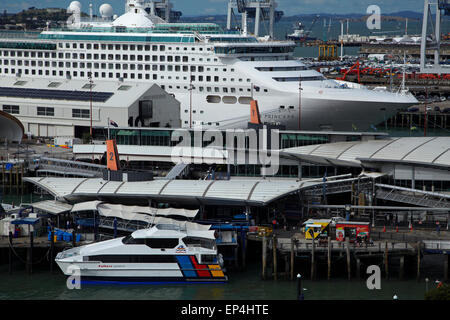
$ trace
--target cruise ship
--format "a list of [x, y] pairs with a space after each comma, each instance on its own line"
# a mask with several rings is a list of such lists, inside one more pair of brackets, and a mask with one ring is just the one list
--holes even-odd
[[384, 121], [399, 111], [418, 103], [414, 96], [405, 91], [394, 92], [370, 90], [358, 84], [328, 79], [315, 70], [309, 68], [293, 55], [295, 42], [255, 37], [246, 30], [225, 30], [214, 23], [168, 23], [150, 11], [144, 0], [127, 0], [125, 14], [113, 17], [110, 5], [102, 5], [99, 19], [81, 19], [81, 5], [75, 0], [68, 8], [73, 15], [64, 28], [49, 28], [36, 34], [26, 33], [0, 38], [0, 76], [47, 79], [51, 82], [58, 79], [86, 80], [88, 86], [89, 76], [94, 81], [153, 82], [180, 101], [181, 127], [221, 128], [247, 128], [250, 116], [250, 100], [257, 100], [262, 122], [284, 126], [288, 129], [312, 130], [363, 131]]
[[227, 282], [227, 278], [222, 268], [224, 259], [218, 254], [213, 230], [194, 230], [184, 229], [176, 224], [157, 224], [150, 228], [138, 230], [127, 236], [86, 245], [69, 249], [58, 253], [55, 260], [65, 275], [70, 276], [79, 275], [81, 283], [103, 283], [136, 284], [159, 282], [193, 282], [198, 283]]

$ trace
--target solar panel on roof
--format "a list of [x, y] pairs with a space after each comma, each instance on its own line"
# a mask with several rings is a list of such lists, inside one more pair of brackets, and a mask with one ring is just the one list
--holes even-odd
[[4, 87], [0, 87], [0, 96], [9, 97], [33, 98], [36, 99], [63, 100], [86, 101], [90, 101], [91, 97], [93, 102], [105, 102], [114, 95], [114, 93], [108, 92], [90, 92], [63, 90], [38, 89], [18, 88]]

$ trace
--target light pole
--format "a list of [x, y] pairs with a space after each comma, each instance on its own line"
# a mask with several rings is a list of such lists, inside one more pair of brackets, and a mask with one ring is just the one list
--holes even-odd
[[91, 145], [93, 142], [93, 138], [92, 121], [92, 91], [93, 83], [92, 76], [92, 72], [89, 72], [90, 96], [90, 131]]
[[298, 123], [298, 129], [300, 132], [301, 128], [301, 91], [303, 90], [301, 86], [301, 77], [300, 75], [299, 82], [299, 106]]
[[192, 92], [193, 88], [192, 83], [192, 76], [190, 72], [190, 78], [189, 91], [190, 95], [189, 99], [190, 103], [190, 117], [189, 126], [191, 130], [192, 127]]

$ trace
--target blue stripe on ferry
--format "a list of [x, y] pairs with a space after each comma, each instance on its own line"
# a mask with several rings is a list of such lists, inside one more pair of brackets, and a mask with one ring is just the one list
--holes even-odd
[[197, 276], [196, 272], [193, 270], [194, 268], [190, 260], [189, 256], [185, 256], [181, 255], [180, 256], [176, 256], [178, 262], [181, 267], [183, 274], [187, 277], [196, 278]]

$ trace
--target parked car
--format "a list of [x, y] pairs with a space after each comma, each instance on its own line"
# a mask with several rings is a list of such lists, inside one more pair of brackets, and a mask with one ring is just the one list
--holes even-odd
[[338, 216], [334, 217], [332, 217], [331, 220], [331, 224], [332, 226], [336, 226], [336, 223], [343, 221], [344, 221], [346, 220], [342, 217]]

